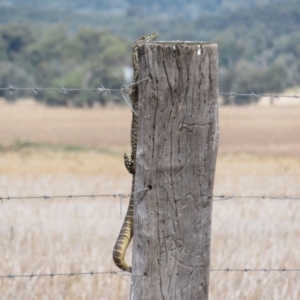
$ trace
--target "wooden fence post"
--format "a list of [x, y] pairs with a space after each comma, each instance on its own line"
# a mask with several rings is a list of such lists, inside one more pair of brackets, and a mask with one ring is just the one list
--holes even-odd
[[215, 169], [218, 145], [218, 106], [217, 102], [218, 92], [217, 71], [218, 57], [216, 44], [201, 42], [150, 42], [139, 46], [138, 52], [139, 62], [139, 79], [149, 78], [138, 85], [139, 108], [138, 113], [139, 117], [138, 144], [136, 158], [136, 171], [135, 192], [149, 186], [151, 190], [135, 195], [133, 251], [133, 274], [145, 274], [145, 276], [132, 276], [131, 299], [147, 299], [154, 300], [165, 299], [200, 300], [208, 299], [210, 264], [211, 218]]

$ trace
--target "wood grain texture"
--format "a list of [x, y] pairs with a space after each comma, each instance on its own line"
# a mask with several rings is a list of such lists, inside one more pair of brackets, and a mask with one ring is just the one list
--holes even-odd
[[146, 276], [132, 276], [131, 299], [208, 299], [210, 255], [212, 201], [219, 132], [218, 128], [217, 81], [217, 66], [218, 62], [217, 45], [209, 43], [169, 42], [150, 42], [139, 47], [139, 80], [150, 76], [151, 80], [140, 82], [138, 91], [139, 113], [138, 142], [136, 160], [136, 170], [135, 191], [140, 190], [148, 186], [153, 187], [150, 191], [135, 195], [133, 258], [133, 274], [146, 274]]

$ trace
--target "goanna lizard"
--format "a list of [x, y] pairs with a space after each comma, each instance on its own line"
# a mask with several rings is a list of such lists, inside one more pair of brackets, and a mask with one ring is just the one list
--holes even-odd
[[[134, 200], [133, 195], [131, 195], [129, 204], [128, 208], [122, 227], [115, 245], [113, 251], [113, 259], [115, 263], [121, 270], [131, 272], [131, 266], [125, 262], [125, 254], [128, 246], [132, 238], [133, 234], [133, 220]], [[135, 162], [137, 143], [138, 117], [134, 112], [138, 113], [138, 92], [137, 85], [134, 85], [129, 94], [132, 104], [133, 115], [132, 119], [131, 132], [131, 155], [127, 154], [124, 154], [124, 162], [127, 169], [133, 176], [131, 194], [135, 193], [134, 192], [135, 180]], [[133, 45], [132, 54], [133, 72], [134, 70], [133, 83], [138, 82], [138, 70], [139, 66], [138, 59], [138, 46], [143, 43], [157, 39], [158, 33], [151, 33], [151, 34], [143, 36], [136, 41]]]

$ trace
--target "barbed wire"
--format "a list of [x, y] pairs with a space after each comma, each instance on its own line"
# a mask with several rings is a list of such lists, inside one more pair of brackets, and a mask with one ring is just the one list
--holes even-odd
[[127, 94], [131, 91], [133, 86], [143, 81], [151, 79], [148, 77], [145, 78], [140, 80], [136, 82], [129, 85], [124, 85], [120, 87], [122, 88], [116, 89], [112, 89], [106, 88], [102, 86], [94, 88], [65, 88], [64, 86], [58, 87], [37, 87], [33, 84], [32, 87], [19, 87], [15, 85], [10, 84], [6, 87], [0, 87], [0, 90], [6, 90], [13, 94], [17, 91], [28, 91], [32, 92], [36, 94], [41, 91], [56, 91], [61, 93], [66, 94], [69, 92], [95, 92], [100, 94], [103, 93], [110, 93], [119, 92]]
[[[103, 94], [116, 93], [120, 92], [124, 98], [124, 94], [129, 94], [133, 86], [141, 82], [150, 79], [147, 77], [129, 85], [124, 85], [118, 89], [112, 89], [106, 88], [102, 86], [94, 88], [65, 88], [64, 86], [58, 87], [37, 87], [33, 84], [32, 87], [19, 87], [15, 85], [10, 84], [6, 87], [0, 87], [0, 90], [5, 91], [9, 91], [12, 95], [17, 91], [25, 91], [32, 92], [36, 94], [42, 91], [55, 91], [64, 94], [75, 92], [95, 92], [99, 94]], [[242, 97], [251, 97], [258, 98], [262, 97], [281, 98], [293, 98], [300, 99], [300, 95], [288, 95], [270, 94], [266, 93], [258, 94], [253, 92], [251, 93], [242, 93], [236, 92], [230, 91], [232, 92], [221, 92], [218, 94], [222, 96], [233, 97], [237, 96]], [[125, 97], [125, 101], [129, 104], [126, 98]]]
[[[59, 199], [59, 198], [68, 200], [74, 198], [97, 198], [102, 197], [127, 198], [131, 196], [145, 191], [150, 190], [150, 188], [145, 188], [131, 194], [120, 193], [114, 194], [79, 194], [75, 195], [71, 194], [65, 195], [51, 195], [53, 196], [48, 195], [26, 196], [12, 196], [0, 197], [0, 201], [9, 200], [16, 200], [35, 199], [48, 200], [55, 199]], [[237, 199], [258, 199], [281, 200], [300, 200], [300, 196], [291, 196], [285, 195], [281, 196], [263, 195], [259, 196], [255, 195], [245, 195], [247, 196], [239, 195], [213, 195], [214, 201], [223, 201]]]
[[15, 85], [10, 84], [6, 87], [0, 87], [0, 91], [9, 91], [10, 94], [14, 94], [17, 91], [25, 91], [32, 92], [35, 94], [42, 91], [55, 91], [63, 94], [67, 94], [70, 92], [95, 92], [99, 94], [104, 94], [106, 95], [110, 93], [117, 93], [115, 92], [121, 93], [122, 96], [125, 101], [132, 111], [137, 115], [137, 114], [133, 109], [130, 103], [127, 99], [125, 95], [130, 93], [132, 91], [132, 87], [143, 81], [151, 79], [148, 77], [143, 79], [142, 79], [129, 85], [124, 85], [120, 87], [122, 88], [116, 89], [112, 89], [106, 88], [102, 86], [94, 88], [66, 88], [63, 86], [59, 87], [61, 88], [55, 87], [37, 87], [33, 84], [32, 87], [18, 87]]
[[35, 87], [34, 85], [31, 87], [18, 87], [10, 84], [6, 87], [4, 87], [0, 88], [0, 90], [6, 91], [4, 90], [6, 90], [13, 94], [17, 91], [28, 91], [33, 92], [36, 94], [41, 91], [56, 91], [63, 94], [68, 94], [68, 92], [96, 92], [100, 94], [103, 93], [107, 93], [120, 92], [123, 90], [121, 89], [111, 89], [105, 88], [102, 86], [95, 88], [67, 88], [63, 87], [63, 86], [59, 88], [53, 87]]
[[280, 200], [300, 200], [300, 196], [286, 196], [288, 195], [280, 196], [263, 195], [259, 196], [251, 195], [246, 196], [238, 195], [217, 195], [215, 196], [214, 197], [214, 201], [223, 201], [237, 199], [261, 199]]
[[77, 276], [90, 275], [88, 276], [101, 275], [118, 275], [127, 281], [132, 284], [132, 282], [123, 276], [145, 276], [145, 274], [134, 274], [122, 271], [119, 271], [113, 270], [111, 271], [99, 271], [79, 272], [75, 272], [57, 273], [53, 272], [49, 273], [41, 273], [21, 274], [14, 274], [0, 275], [0, 278], [6, 278], [14, 280], [16, 278], [27, 278], [31, 279], [35, 277], [47, 277], [52, 278], [62, 276], [70, 277]]
[[235, 96], [244, 97], [251, 97], [258, 98], [263, 97], [280, 98], [295, 98], [300, 99], [300, 95], [286, 95], [280, 94], [282, 95], [276, 94], [258, 94], [251, 92], [253, 93], [245, 93], [231, 92], [227, 93], [223, 92], [220, 92], [219, 95], [231, 97], [237, 97]]
[[34, 199], [49, 200], [54, 199], [58, 199], [60, 198], [68, 200], [74, 198], [89, 198], [108, 197], [112, 197], [117, 198], [115, 197], [123, 198], [127, 198], [133, 195], [149, 190], [149, 188], [145, 188], [143, 189], [138, 191], [130, 194], [121, 193], [115, 194], [94, 194], [70, 195], [72, 194], [66, 195], [56, 195], [48, 196], [50, 195], [32, 196], [14, 196], [0, 197], [0, 201], [7, 200], [17, 200]]
[[[65, 272], [57, 273], [53, 272], [47, 273], [36, 273], [32, 272], [31, 274], [12, 274], [0, 275], [0, 278], [4, 279], [5, 278], [11, 279], [20, 278], [25, 278], [32, 279], [36, 277], [45, 277], [52, 278], [65, 276], [63, 277], [83, 276], [87, 275], [91, 276], [98, 275], [118, 275], [127, 281], [132, 284], [132, 282], [123, 276], [148, 276], [145, 274], [134, 274], [122, 271], [110, 270], [112, 271], [92, 271], [94, 270], [86, 272]], [[267, 272], [300, 272], [300, 268], [242, 268], [232, 268], [226, 267], [228, 268], [214, 268], [210, 269], [210, 272]]]
[[212, 272], [300, 272], [300, 268], [218, 268], [214, 269], [214, 268], [209, 270]]

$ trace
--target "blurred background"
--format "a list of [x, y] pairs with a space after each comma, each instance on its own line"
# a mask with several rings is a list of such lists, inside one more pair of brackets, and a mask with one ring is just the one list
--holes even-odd
[[[122, 224], [128, 201], [123, 199], [121, 217], [119, 197], [73, 198], [69, 195], [85, 195], [130, 193], [132, 177], [126, 170], [123, 163], [123, 153], [130, 153], [130, 130], [132, 113], [120, 94], [73, 91], [66, 93], [51, 90], [34, 92], [35, 87], [93, 88], [100, 87], [115, 89], [132, 82], [131, 48], [134, 41], [141, 36], [153, 32], [160, 32], [158, 40], [215, 41], [219, 48], [219, 92], [248, 93], [248, 97], [219, 95], [220, 139], [214, 190], [214, 195], [233, 195], [245, 198], [225, 201], [216, 201], [213, 206], [211, 268], [300, 268], [300, 231], [299, 220], [300, 202], [290, 197], [300, 197], [300, 99], [282, 96], [300, 96], [300, 1], [258, 0], [155, 0], [151, 1], [123, 0], [26, 0], [0, 0], [0, 246], [1, 252], [0, 275], [16, 274], [106, 271], [116, 269], [111, 258], [112, 249]], [[119, 276], [106, 274], [97, 276], [0, 279], [0, 299], [123, 299], [128, 299], [130, 283]], [[299, 272], [212, 272], [210, 280], [210, 299], [280, 300], [299, 299], [300, 291]], [[48, 201], [33, 199], [1, 200], [5, 197], [40, 196], [49, 196]], [[256, 96], [251, 94], [276, 93], [280, 98]], [[286, 196], [285, 200], [266, 199], [263, 195]], [[28, 87], [30, 90], [1, 89], [9, 86]], [[58, 199], [51, 199], [56, 195], [65, 196]], [[126, 260], [131, 261], [130, 249]], [[246, 196], [259, 196], [255, 200]]]
[[[281, 92], [300, 83], [300, 40], [299, 29], [300, 9], [298, 1], [261, 0], [207, 0], [147, 1], [125, 0], [101, 1], [61, 0], [41, 1], [1, 0], [0, 5], [0, 86], [14, 85], [19, 86], [39, 86], [94, 87], [102, 85], [108, 88], [118, 88], [131, 76], [126, 76], [127, 67], [131, 66], [131, 44], [139, 37], [147, 33], [159, 31], [159, 40], [174, 40], [213, 41], [219, 44], [220, 91], [226, 92], [235, 91], [243, 93]], [[38, 100], [51, 105], [66, 105], [71, 102], [76, 106], [91, 105], [96, 102], [105, 104], [107, 99], [101, 97], [73, 95], [72, 99], [48, 92], [34, 97]], [[257, 101], [257, 98], [236, 98], [223, 100], [225, 104], [243, 104]], [[0, 95], [12, 100], [17, 96], [2, 91]]]

